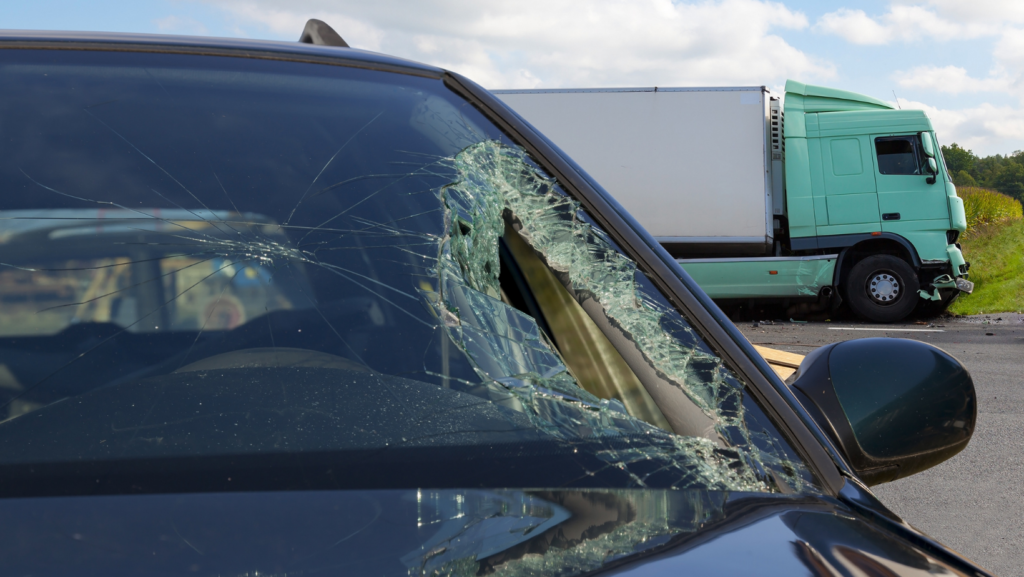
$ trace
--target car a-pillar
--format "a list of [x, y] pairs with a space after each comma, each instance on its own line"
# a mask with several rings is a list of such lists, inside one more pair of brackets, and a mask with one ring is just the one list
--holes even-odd
[[913, 264], [916, 259], [900, 244], [888, 239], [859, 243], [845, 250], [839, 270], [838, 286], [843, 299], [855, 314], [873, 322], [888, 323], [900, 321], [912, 313], [918, 305], [920, 284], [918, 267]]

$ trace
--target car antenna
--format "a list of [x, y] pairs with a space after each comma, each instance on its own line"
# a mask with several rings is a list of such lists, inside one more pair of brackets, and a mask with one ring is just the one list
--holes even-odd
[[309, 19], [306, 24], [299, 40], [300, 43], [349, 48], [349, 46], [344, 40], [336, 31], [323, 21], [316, 19]]
[[[897, 104], [899, 109], [901, 110], [902, 109], [897, 96], [894, 90], [894, 88], [892, 91]], [[308, 28], [308, 23], [307, 26]]]

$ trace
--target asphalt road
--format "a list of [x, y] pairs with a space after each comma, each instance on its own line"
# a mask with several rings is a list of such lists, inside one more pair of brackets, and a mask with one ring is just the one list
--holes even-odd
[[875, 325], [852, 322], [827, 322], [758, 324], [742, 322], [736, 325], [751, 342], [805, 355], [816, 347], [833, 342], [869, 337], [894, 337], [914, 339], [933, 344], [961, 360], [972, 374], [978, 396], [979, 410], [976, 431], [968, 447], [950, 460], [917, 475], [872, 488], [880, 500], [914, 526], [968, 557], [994, 574], [1006, 577], [1024, 577], [1024, 316], [1018, 313], [935, 320], [930, 324]]

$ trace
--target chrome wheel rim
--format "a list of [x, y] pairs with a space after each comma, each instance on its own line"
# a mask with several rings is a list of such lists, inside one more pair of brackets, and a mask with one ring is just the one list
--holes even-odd
[[867, 285], [867, 292], [875, 303], [886, 305], [891, 304], [897, 300], [902, 289], [900, 279], [887, 272], [878, 272], [869, 278]]

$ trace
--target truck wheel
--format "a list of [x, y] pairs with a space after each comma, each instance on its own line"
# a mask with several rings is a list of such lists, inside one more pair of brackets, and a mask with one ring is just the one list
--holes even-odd
[[910, 314], [915, 308], [919, 299], [919, 282], [916, 274], [912, 267], [900, 258], [889, 255], [875, 255], [866, 258], [855, 264], [845, 282], [845, 291], [850, 306], [856, 314], [874, 322], [889, 323], [901, 320]]

